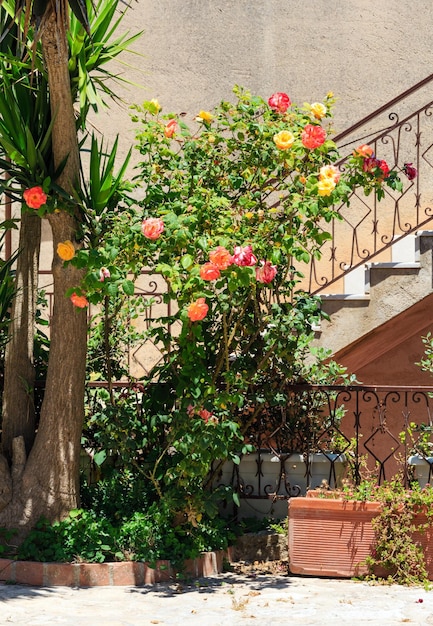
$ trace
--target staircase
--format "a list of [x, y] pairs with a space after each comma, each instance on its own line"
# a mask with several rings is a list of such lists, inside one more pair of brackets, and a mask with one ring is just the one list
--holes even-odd
[[323, 320], [320, 327], [316, 329], [316, 343], [331, 349], [334, 354], [370, 333], [383, 324], [412, 307], [433, 293], [433, 231], [422, 230], [399, 240], [392, 248], [392, 260], [388, 262], [369, 262], [345, 274], [343, 278], [344, 292], [339, 294], [326, 293], [321, 295], [322, 301], [322, 310], [330, 317], [329, 321]]
[[[324, 320], [316, 329], [316, 343], [330, 349], [335, 354], [364, 339], [383, 325], [417, 305], [433, 293], [433, 100], [419, 108], [419, 102], [425, 97], [422, 90], [431, 90], [433, 74], [334, 138], [341, 154], [349, 155], [360, 144], [367, 143], [372, 147], [377, 157], [386, 159], [390, 168], [397, 172], [404, 183], [403, 192], [397, 193], [385, 188], [385, 199], [380, 203], [372, 196], [365, 197], [362, 192], [354, 192], [349, 207], [343, 205], [337, 208], [341, 218], [330, 224], [331, 240], [323, 245], [321, 261], [312, 259], [307, 277], [308, 291], [321, 295], [323, 311], [330, 316], [330, 320]], [[419, 175], [410, 182], [404, 174], [404, 163], [412, 163]], [[429, 320], [424, 313], [424, 328]], [[339, 164], [344, 169], [345, 157]], [[397, 107], [397, 111], [389, 112], [391, 107]]]

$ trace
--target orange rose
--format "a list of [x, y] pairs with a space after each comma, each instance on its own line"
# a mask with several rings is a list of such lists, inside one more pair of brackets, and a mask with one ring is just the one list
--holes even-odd
[[188, 307], [187, 313], [188, 317], [192, 321], [199, 321], [203, 320], [206, 316], [208, 312], [209, 308], [206, 303], [205, 298], [202, 297], [191, 303]]
[[200, 276], [203, 280], [210, 281], [218, 279], [220, 276], [220, 271], [218, 267], [211, 262], [209, 262], [200, 267]]
[[31, 188], [27, 189], [23, 192], [23, 196], [24, 200], [29, 208], [38, 209], [46, 203], [47, 197], [43, 190], [41, 186], [36, 186]]
[[174, 119], [170, 119], [167, 123], [165, 127], [164, 133], [167, 138], [172, 138], [175, 133], [177, 130], [177, 121]]
[[357, 148], [353, 151], [353, 156], [357, 157], [361, 156], [362, 157], [371, 157], [373, 154], [373, 149], [367, 144], [363, 144]]
[[274, 135], [273, 139], [278, 149], [282, 150], [286, 150], [291, 148], [295, 140], [294, 135], [289, 131], [280, 131], [278, 134]]
[[232, 256], [228, 250], [222, 246], [218, 246], [216, 249], [212, 250], [209, 254], [210, 261], [220, 270], [224, 270], [228, 268], [232, 263]]
[[71, 241], [67, 240], [63, 242], [60, 242], [57, 247], [57, 253], [60, 258], [65, 261], [71, 260], [75, 255], [75, 250], [74, 246]]
[[311, 150], [315, 149], [319, 147], [325, 142], [326, 138], [326, 131], [320, 126], [311, 124], [307, 124], [304, 128], [302, 133], [301, 138], [303, 144], [306, 148]]
[[86, 297], [84, 296], [80, 296], [78, 295], [74, 292], [70, 297], [70, 299], [73, 305], [79, 308], [83, 308], [87, 307], [89, 303]]

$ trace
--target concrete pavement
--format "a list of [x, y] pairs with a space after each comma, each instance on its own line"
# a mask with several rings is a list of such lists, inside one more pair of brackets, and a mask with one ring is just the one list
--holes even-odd
[[52, 626], [145, 626], [157, 624], [164, 626], [251, 626], [279, 624], [295, 626], [321, 626], [329, 620], [343, 620], [347, 624], [394, 626], [407, 623], [413, 626], [433, 624], [433, 592], [418, 588], [377, 585], [347, 580], [308, 578], [289, 575], [259, 575], [255, 578], [225, 573], [210, 579], [200, 579], [187, 583], [163, 583], [138, 587], [100, 587], [84, 588], [50, 587], [41, 588], [18, 585], [0, 585], [0, 625]]

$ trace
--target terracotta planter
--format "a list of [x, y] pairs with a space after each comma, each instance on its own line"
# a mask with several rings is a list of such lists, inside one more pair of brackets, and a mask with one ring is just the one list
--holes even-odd
[[[291, 498], [289, 505], [289, 532], [288, 543], [290, 572], [298, 574], [347, 578], [367, 573], [368, 568], [361, 564], [369, 554], [373, 554], [374, 546], [374, 532], [370, 521], [380, 513], [380, 502], [360, 502], [312, 497]], [[429, 580], [433, 580], [433, 528], [429, 528], [425, 533], [416, 533], [414, 539], [423, 546]], [[425, 523], [427, 519], [426, 515], [420, 514], [415, 517], [415, 523]], [[376, 571], [377, 576], [387, 576], [386, 571]]]
[[350, 502], [334, 499], [300, 497], [291, 499], [289, 503], [289, 566], [292, 573], [318, 576], [351, 577], [367, 572], [367, 567], [359, 565], [372, 551], [374, 542], [374, 533], [370, 522], [380, 511], [380, 504], [375, 502]]

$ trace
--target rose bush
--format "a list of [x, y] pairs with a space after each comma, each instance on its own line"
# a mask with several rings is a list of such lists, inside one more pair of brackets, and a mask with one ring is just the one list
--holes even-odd
[[312, 356], [310, 347], [320, 315], [319, 299], [302, 290], [302, 266], [314, 255], [319, 258], [321, 245], [330, 237], [325, 225], [339, 216], [334, 206], [347, 202], [355, 186], [381, 195], [384, 185], [402, 188], [396, 173], [387, 171], [384, 164], [368, 165], [374, 154], [364, 146], [354, 153], [341, 173], [336, 164], [339, 156], [329, 123], [333, 102], [331, 93], [322, 102], [297, 108], [286, 94], [276, 93], [266, 101], [236, 87], [236, 102], [223, 102], [212, 112], [201, 110], [188, 127], [184, 116], [166, 115], [156, 100], [134, 107], [133, 120], [138, 124], [137, 141], [141, 157], [135, 184], [142, 185], [140, 205], [113, 212], [110, 226], [90, 250], [81, 250], [70, 262], [87, 268], [87, 275], [78, 292], [95, 304], [118, 293], [133, 294], [133, 278], [144, 266], [164, 278], [168, 289], [164, 297], [174, 313], [154, 319], [146, 335], [159, 347], [163, 357], [151, 372], [143, 396], [144, 420], [127, 437], [141, 443], [145, 472], [159, 496], [172, 500], [173, 508], [192, 524], [209, 504], [205, 490], [212, 461], [230, 457], [238, 462], [238, 453], [249, 449], [245, 433], [264, 411], [278, 411], [283, 418], [291, 397], [290, 384], [302, 381], [334, 383], [344, 370], [326, 362], [324, 352]]

